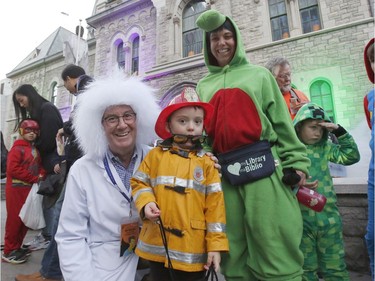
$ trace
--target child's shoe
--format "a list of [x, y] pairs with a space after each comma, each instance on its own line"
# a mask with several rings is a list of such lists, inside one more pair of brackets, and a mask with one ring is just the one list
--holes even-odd
[[18, 250], [14, 250], [8, 254], [2, 254], [2, 260], [9, 263], [15, 264], [19, 264], [23, 263], [27, 261], [28, 257], [27, 253], [24, 250], [20, 249], [16, 249]]

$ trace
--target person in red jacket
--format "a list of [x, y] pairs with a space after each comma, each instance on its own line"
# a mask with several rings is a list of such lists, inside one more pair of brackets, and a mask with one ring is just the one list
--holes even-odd
[[9, 263], [18, 264], [26, 262], [29, 255], [30, 251], [21, 247], [28, 229], [19, 217], [20, 210], [25, 202], [33, 184], [38, 182], [40, 178], [42, 178], [45, 173], [42, 167], [41, 158], [39, 152], [33, 144], [40, 132], [39, 124], [35, 120], [29, 119], [24, 119], [19, 126], [19, 130], [20, 138], [15, 141], [9, 152], [7, 159], [6, 186], [5, 194], [6, 196], [6, 205], [7, 215], [5, 227], [4, 247], [4, 251], [2, 256], [2, 260]]
[[298, 90], [292, 87], [291, 80], [291, 72], [292, 74], [291, 66], [289, 62], [286, 58], [280, 57], [276, 57], [269, 60], [265, 66], [274, 76], [285, 101], [290, 113], [291, 118], [293, 119], [302, 105], [309, 102], [308, 98], [305, 94]]

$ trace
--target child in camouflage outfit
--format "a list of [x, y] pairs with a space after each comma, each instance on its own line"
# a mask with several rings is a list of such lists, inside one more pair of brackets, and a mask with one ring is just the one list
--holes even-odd
[[[312, 180], [318, 180], [318, 186], [316, 191], [326, 196], [327, 200], [326, 204], [322, 212], [316, 212], [302, 205], [301, 210], [303, 218], [303, 235], [300, 247], [304, 254], [304, 271], [303, 280], [318, 280], [318, 270], [322, 274], [325, 281], [333, 280], [350, 281], [349, 277], [344, 259], [344, 249], [341, 218], [336, 203], [337, 200], [328, 166], [328, 161], [344, 165], [350, 165], [360, 161], [360, 155], [356, 144], [352, 136], [341, 126], [332, 122], [322, 108], [312, 102], [303, 106], [298, 112], [293, 122], [295, 129], [300, 140], [306, 145], [308, 156], [311, 161], [311, 166], [309, 172]], [[338, 144], [335, 144], [328, 140], [328, 132], [334, 133], [338, 140]]]

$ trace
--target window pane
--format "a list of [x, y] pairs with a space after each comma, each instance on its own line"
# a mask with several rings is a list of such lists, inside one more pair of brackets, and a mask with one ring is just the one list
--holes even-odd
[[132, 44], [132, 66], [131, 70], [132, 74], [134, 73], [138, 73], [139, 67], [139, 36], [135, 37]]
[[270, 17], [272, 18], [277, 16], [278, 14], [277, 7], [273, 5], [274, 6], [270, 6], [269, 10], [270, 8]]
[[121, 42], [117, 47], [117, 59], [118, 65], [121, 69], [122, 68], [125, 66], [125, 51], [123, 47], [123, 42]]
[[133, 40], [132, 53], [132, 58], [137, 57], [138, 57], [139, 51], [139, 37], [137, 37]]
[[57, 83], [54, 83], [53, 87], [52, 88], [52, 95], [51, 102], [55, 105], [57, 105]]
[[319, 12], [318, 5], [316, 0], [299, 0], [300, 9], [300, 13], [303, 33], [307, 33], [313, 31], [320, 30], [321, 28], [321, 24]]
[[329, 117], [335, 123], [333, 101], [332, 97], [332, 93], [330, 85], [325, 81], [320, 81], [315, 82], [311, 85], [310, 90], [311, 101], [321, 106], [325, 111]]
[[203, 48], [203, 32], [197, 27], [195, 23], [200, 14], [206, 10], [206, 1], [199, 1], [195, 0], [190, 2], [186, 7], [183, 12], [182, 21], [182, 31], [183, 57], [191, 56], [192, 55], [201, 53]]
[[268, 0], [270, 13], [271, 29], [273, 41], [279, 40], [283, 38], [289, 37], [288, 17], [287, 16], [286, 9], [286, 5], [284, 0]]
[[286, 6], [284, 0], [277, 4], [278, 15], [286, 14]]
[[199, 30], [192, 30], [194, 31], [187, 32], [183, 34], [184, 53], [183, 55], [184, 57], [193, 55], [201, 53], [203, 48], [203, 33]]

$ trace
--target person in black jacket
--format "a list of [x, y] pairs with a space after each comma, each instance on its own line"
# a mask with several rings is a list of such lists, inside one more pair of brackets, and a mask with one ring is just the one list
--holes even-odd
[[14, 129], [15, 133], [17, 131], [20, 121], [27, 118], [31, 118], [37, 121], [40, 126], [40, 134], [35, 143], [36, 148], [39, 150], [42, 158], [42, 164], [47, 173], [47, 174], [59, 172], [57, 166], [60, 162], [60, 159], [57, 154], [57, 150], [55, 137], [59, 129], [64, 124], [60, 113], [57, 107], [52, 103], [40, 95], [32, 85], [28, 84], [23, 84], [15, 90], [12, 97], [16, 116], [16, 123]]
[[[56, 139], [55, 139], [57, 131], [62, 127], [63, 121], [60, 112], [57, 107], [42, 96], [41, 96], [31, 84], [23, 84], [14, 91], [12, 98], [15, 112], [16, 120], [14, 131], [17, 131], [21, 120], [28, 118], [31, 118], [38, 122], [40, 129], [40, 133], [35, 142], [35, 146], [40, 152], [43, 167], [46, 172], [46, 177], [61, 173], [60, 172], [60, 164], [61, 160], [57, 152]], [[43, 204], [43, 212], [46, 223], [46, 227], [42, 229], [42, 234], [32, 241], [23, 245], [27, 246], [31, 250], [37, 250], [46, 248], [50, 242], [52, 234], [53, 209], [51, 205], [47, 207]]]

